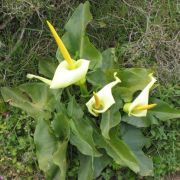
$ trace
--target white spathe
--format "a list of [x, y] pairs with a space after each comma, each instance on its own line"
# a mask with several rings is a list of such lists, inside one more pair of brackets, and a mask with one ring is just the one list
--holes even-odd
[[139, 106], [143, 106], [148, 105], [149, 96], [149, 92], [151, 88], [157, 80], [153, 77], [153, 74], [149, 74], [149, 76], [151, 79], [150, 83], [148, 84], [136, 98], [133, 102], [128, 105], [128, 109], [127, 109], [129, 117], [131, 115], [138, 117], [145, 117], [147, 113], [147, 108], [146, 110], [132, 111], [136, 108], [135, 107]]
[[115, 75], [117, 74], [115, 71], [114, 75], [115, 81], [112, 82], [104, 86], [101, 90], [96, 93], [96, 94], [98, 97], [101, 103], [101, 107], [98, 109], [95, 108], [95, 100], [94, 95], [86, 104], [86, 105], [88, 109], [91, 114], [97, 117], [100, 114], [98, 113], [103, 113], [115, 103], [115, 101], [112, 94], [112, 88], [117, 84], [121, 82], [121, 80]]
[[58, 66], [54, 74], [54, 76], [52, 80], [47, 79], [42, 77], [31, 74], [28, 74], [27, 77], [31, 79], [34, 78], [38, 79], [51, 86], [49, 87], [52, 89], [64, 88], [70, 85], [75, 84], [79, 82], [85, 81], [85, 79], [88, 69], [90, 61], [84, 59], [80, 59], [76, 61], [74, 61], [75, 64], [75, 68], [73, 69], [69, 69], [69, 63], [68, 65], [67, 61], [62, 61]]

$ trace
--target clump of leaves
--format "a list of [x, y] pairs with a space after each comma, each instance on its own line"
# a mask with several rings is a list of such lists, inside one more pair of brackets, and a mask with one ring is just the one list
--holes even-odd
[[1, 177], [2, 175], [7, 178], [11, 178], [15, 179], [19, 177], [30, 177], [34, 178], [36, 177], [40, 177], [41, 175], [38, 169], [37, 161], [35, 157], [35, 146], [33, 142], [33, 134], [35, 126], [34, 120], [27, 115], [27, 114], [23, 112], [18, 109], [12, 108], [4, 109], [0, 113], [2, 113], [0, 117], [0, 152], [1, 156], [0, 161], [1, 161], [0, 168]]
[[[74, 59], [88, 59], [90, 62], [89, 71], [87, 75], [87, 90], [84, 85], [76, 86], [69, 86], [63, 89], [51, 89], [47, 84], [36, 82], [23, 84], [15, 88], [3, 87], [1, 91], [4, 100], [12, 105], [22, 109], [35, 119], [37, 123], [34, 136], [34, 140], [36, 147], [36, 152], [40, 169], [43, 171], [47, 179], [65, 179], [69, 164], [73, 161], [67, 152], [68, 149], [73, 147], [73, 158], [79, 159], [78, 179], [80, 180], [96, 178], [100, 176], [102, 170], [110, 164], [114, 163], [119, 165], [119, 167], [128, 167], [133, 171], [143, 176], [153, 175], [153, 164], [151, 159], [144, 154], [142, 148], [150, 142], [146, 139], [140, 129], [154, 124], [158, 125], [158, 122], [180, 117], [180, 112], [159, 99], [152, 98], [150, 101], [157, 104], [155, 108], [148, 111], [147, 116], [143, 117], [139, 117], [129, 116], [123, 112], [124, 103], [131, 102], [135, 93], [142, 90], [146, 87], [150, 80], [149, 76], [150, 70], [138, 68], [120, 68], [117, 63], [114, 48], [109, 48], [100, 53], [90, 41], [85, 32], [87, 24], [93, 19], [89, 9], [89, 2], [83, 4], [80, 4], [65, 26], [66, 32], [62, 38], [65, 45]], [[114, 87], [113, 94], [116, 103], [100, 116], [93, 116], [89, 113], [85, 104], [90, 98], [92, 93], [112, 81], [112, 77], [116, 71], [116, 81], [120, 78], [122, 82], [119, 86]], [[51, 79], [58, 64], [51, 59], [39, 62], [39, 73]], [[56, 56], [61, 64], [63, 60], [62, 55], [58, 49]], [[33, 75], [27, 77], [35, 77], [40, 79], [51, 85], [52, 81]], [[105, 96], [109, 95], [108, 91]]]
[[[154, 155], [153, 160], [155, 164], [155, 175], [157, 178], [167, 175], [165, 176], [170, 175], [179, 171], [179, 152], [180, 148], [179, 147], [178, 140], [180, 135], [177, 130], [179, 127], [179, 121], [173, 122], [168, 121], [167, 123], [163, 125], [162, 122], [160, 127], [152, 127], [150, 131], [151, 138], [152, 144], [151, 148], [149, 150], [150, 153]], [[160, 142], [162, 143], [157, 143]]]

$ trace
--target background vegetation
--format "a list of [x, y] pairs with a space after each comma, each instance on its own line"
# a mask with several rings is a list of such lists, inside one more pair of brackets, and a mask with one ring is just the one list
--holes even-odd
[[[102, 50], [111, 47], [116, 47], [117, 61], [124, 67], [145, 67], [153, 69], [160, 83], [157, 89], [156, 96], [172, 105], [172, 107], [180, 107], [180, 102], [178, 98], [180, 95], [179, 76], [180, 78], [179, 36], [180, 34], [178, 25], [180, 6], [176, 0], [138, 0], [134, 1], [130, 0], [102, 0], [100, 1], [90, 0], [91, 9], [94, 19], [88, 27], [88, 35], [97, 48]], [[83, 0], [24, 0], [1, 0], [0, 19], [0, 86], [12, 86], [20, 84], [28, 80], [26, 78], [27, 71], [36, 74], [37, 69], [38, 59], [42, 59], [55, 58], [56, 46], [46, 25], [45, 20], [50, 20], [57, 28], [60, 35], [64, 33], [63, 27], [74, 10], [80, 2], [86, 2]], [[0, 175], [12, 179], [24, 178], [35, 179], [44, 179], [38, 168], [34, 151], [33, 136], [35, 122], [23, 112], [4, 104], [0, 98]], [[180, 126], [179, 122], [175, 120], [162, 123], [157, 127], [151, 127], [143, 133], [151, 139], [153, 146], [147, 147], [146, 152], [153, 157], [155, 169], [155, 177], [145, 179], [160, 179], [164, 177], [171, 178], [171, 174], [177, 173], [180, 169], [179, 163], [180, 145], [178, 141], [180, 134], [178, 130]], [[128, 179], [140, 179], [129, 170], [125, 169], [121, 170], [116, 165], [111, 164], [103, 173], [101, 178], [108, 179], [114, 177]], [[73, 179], [77, 173], [78, 163], [75, 159], [76, 168], [70, 168], [69, 174], [69, 179]]]

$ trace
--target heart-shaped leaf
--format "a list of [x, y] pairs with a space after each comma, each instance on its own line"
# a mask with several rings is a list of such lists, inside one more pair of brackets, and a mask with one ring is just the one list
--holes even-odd
[[40, 118], [49, 119], [51, 116], [51, 112], [55, 109], [57, 101], [60, 97], [61, 91], [53, 90], [50, 89], [46, 84], [42, 83], [27, 83], [14, 88], [5, 87], [1, 88], [1, 92], [5, 102], [8, 102], [13, 106], [20, 108], [25, 111], [31, 116], [36, 119]]
[[129, 125], [126, 125], [124, 122], [122, 129], [122, 137], [123, 139], [128, 145], [134, 153], [138, 162], [140, 169], [139, 175], [140, 174], [142, 176], [149, 176], [153, 175], [153, 163], [151, 159], [146, 156], [142, 150], [143, 146], [147, 143], [148, 139], [144, 137], [140, 130], [139, 129]]
[[105, 167], [109, 164], [110, 164], [110, 163], [112, 160], [110, 157], [105, 154], [103, 156], [99, 157], [95, 157], [93, 162], [94, 170], [94, 174], [93, 172], [94, 176], [93, 175], [94, 179], [96, 179], [99, 175], [100, 177], [101, 173]]
[[53, 129], [56, 136], [57, 137], [62, 140], [68, 140], [70, 136], [70, 127], [69, 122], [70, 120], [64, 111], [62, 111], [63, 107], [63, 105], [61, 104], [58, 105], [62, 107], [60, 112], [59, 110], [56, 114], [55, 112], [54, 118], [51, 124]]
[[93, 164], [93, 159], [92, 159], [93, 157], [82, 155], [80, 155], [80, 166], [78, 176], [78, 180], [92, 180], [93, 178], [93, 173], [94, 169]]
[[134, 154], [127, 145], [124, 141], [117, 136], [117, 128], [113, 128], [109, 135], [110, 139], [111, 140], [105, 139], [98, 131], [96, 127], [96, 130], [94, 125], [94, 138], [96, 143], [100, 148], [104, 148], [109, 156], [118, 164], [129, 167], [131, 169], [135, 172], [139, 172], [139, 165]]
[[133, 95], [136, 91], [141, 90], [149, 83], [150, 79], [148, 75], [149, 75], [150, 71], [144, 68], [125, 68], [127, 69], [123, 69], [116, 72], [118, 72], [118, 77], [120, 77], [121, 81], [122, 81], [118, 88], [117, 88], [121, 97], [125, 102], [129, 102], [132, 101]]
[[[75, 59], [85, 59], [90, 60], [90, 69], [94, 69], [100, 67], [102, 59], [101, 53], [99, 52], [89, 40], [85, 33], [86, 27], [88, 23], [92, 20], [92, 16], [90, 12], [89, 6], [89, 2], [85, 2], [84, 4], [80, 4], [75, 11], [65, 26], [65, 28], [66, 32], [62, 38], [63, 41], [66, 47], [74, 58]], [[58, 48], [56, 55], [57, 59], [60, 61], [64, 60]]]
[[83, 117], [84, 113], [82, 110], [80, 105], [76, 102], [75, 97], [71, 97], [71, 98], [68, 104], [67, 111], [68, 114], [70, 118], [81, 119]]
[[104, 168], [111, 162], [111, 158], [106, 155], [104, 155], [100, 157], [94, 157], [86, 156], [81, 154], [80, 157], [80, 166], [78, 176], [78, 180], [90, 180], [95, 179], [99, 176], [100, 176], [101, 173]]
[[71, 144], [75, 145], [82, 154], [92, 156], [98, 157], [102, 155], [97, 151], [95, 145], [93, 137], [93, 129], [86, 121], [86, 119], [79, 119], [73, 118], [70, 123], [71, 130], [71, 134], [70, 139]]

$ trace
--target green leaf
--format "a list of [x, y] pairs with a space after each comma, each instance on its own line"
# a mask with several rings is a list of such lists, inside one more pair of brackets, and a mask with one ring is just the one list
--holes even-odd
[[68, 143], [68, 141], [63, 141], [65, 142], [59, 142], [58, 145], [57, 150], [53, 155], [53, 161], [60, 169], [60, 175], [59, 179], [61, 180], [65, 180], [66, 178], [67, 164], [66, 155]]
[[93, 162], [94, 168], [94, 179], [98, 178], [97, 177], [101, 175], [101, 173], [106, 166], [112, 161], [112, 159], [106, 155], [104, 155], [100, 157], [95, 157]]
[[[88, 82], [92, 84], [93, 86], [93, 87], [97, 88], [101, 88], [107, 84], [115, 80], [114, 77], [114, 72], [119, 72], [119, 69], [111, 69], [110, 71], [110, 69], [103, 71], [102, 68], [100, 69], [101, 68], [97, 69], [88, 73], [87, 76], [87, 78]], [[121, 84], [117, 85], [120, 86], [120, 85]], [[113, 88], [114, 89], [117, 87]]]
[[121, 94], [121, 98], [126, 102], [128, 102], [132, 101], [133, 95], [136, 91], [144, 89], [145, 86], [149, 83], [150, 79], [148, 75], [149, 75], [150, 71], [146, 69], [142, 68], [125, 68], [127, 69], [118, 70], [118, 77], [120, 77], [121, 81], [122, 81], [119, 87], [117, 88], [120, 94]]
[[140, 167], [140, 172], [138, 173], [142, 176], [149, 176], [153, 175], [153, 163], [151, 159], [146, 156], [142, 150], [143, 146], [148, 143], [148, 139], [144, 137], [140, 130], [139, 129], [132, 126], [123, 124], [122, 126], [123, 128], [122, 133], [123, 131], [122, 136], [123, 140], [125, 141], [134, 153], [137, 159], [138, 163]]
[[56, 62], [51, 58], [47, 59], [39, 59], [38, 70], [39, 68], [39, 73], [47, 77], [52, 79], [54, 75], [56, 69], [58, 65], [58, 63]]
[[123, 116], [122, 117], [122, 121], [123, 121], [129, 124], [139, 128], [144, 127], [148, 127], [150, 124], [151, 123], [147, 121], [147, 118], [138, 117], [125, 115]]
[[159, 123], [158, 118], [157, 118], [152, 114], [151, 114], [149, 110], [147, 113], [147, 116], [145, 118], [149, 125], [158, 125]]
[[96, 69], [100, 67], [101, 67], [102, 60], [102, 56], [101, 54], [90, 41], [88, 37], [86, 36], [85, 35], [83, 39], [82, 37], [81, 46], [82, 47], [79, 51], [80, 53], [79, 55], [80, 59], [85, 59], [90, 60], [90, 64], [89, 69]]
[[180, 110], [175, 109], [169, 106], [170, 105], [165, 102], [158, 99], [153, 98], [149, 101], [152, 103], [156, 103], [158, 105], [150, 110], [149, 111], [150, 114], [154, 116], [163, 121], [170, 120], [168, 119], [180, 118]]
[[[65, 111], [60, 110], [62, 111], [60, 111], [56, 113], [54, 118], [52, 122], [52, 127], [56, 136], [57, 137], [62, 140], [69, 139], [70, 135], [70, 129], [69, 120], [70, 120], [64, 112]], [[63, 107], [62, 103], [61, 105], [60, 103], [59, 106]]]
[[111, 161], [110, 157], [109, 157], [106, 155], [104, 155], [100, 157], [94, 157], [86, 156], [81, 154], [80, 157], [80, 167], [78, 175], [78, 180], [87, 180], [96, 179], [99, 175], [100, 177], [100, 175], [102, 171]]
[[55, 151], [57, 147], [57, 141], [55, 137], [52, 133], [47, 122], [42, 119], [39, 119], [37, 123], [37, 124], [34, 136], [34, 140], [36, 147], [36, 152], [40, 169], [44, 172], [48, 180], [49, 179], [55, 179], [55, 177], [59, 177], [60, 173], [58, 166], [56, 166], [53, 162], [53, 154]]
[[90, 125], [86, 120], [85, 118], [81, 119], [77, 119], [74, 117], [75, 118], [71, 120], [70, 124], [71, 130], [71, 134], [70, 138], [71, 144], [75, 145], [81, 153], [85, 155], [93, 156], [97, 157], [102, 155], [96, 150], [95, 144], [93, 138], [93, 129]]
[[78, 180], [93, 180], [93, 172], [94, 170], [92, 157], [81, 155], [80, 156], [80, 166], [78, 176]]
[[74, 97], [73, 96], [70, 100], [70, 101], [68, 104], [67, 110], [68, 114], [71, 119], [70, 124], [71, 129], [71, 133], [70, 140], [73, 145], [75, 145], [82, 154], [93, 156], [100, 156], [100, 154], [96, 149], [92, 135], [93, 134], [93, 130], [92, 128], [87, 122], [85, 118], [83, 118], [83, 112], [80, 105], [77, 103]]
[[[66, 32], [62, 38], [63, 41], [66, 47], [70, 53], [72, 57], [82, 59], [86, 59], [91, 61], [90, 65], [90, 69], [94, 69], [95, 68], [100, 67], [102, 59], [101, 53], [99, 52], [89, 40], [85, 33], [86, 27], [88, 23], [92, 20], [92, 16], [90, 12], [89, 6], [89, 2], [85, 2], [84, 4], [80, 4], [75, 11], [65, 26], [65, 28]], [[56, 55], [56, 56], [59, 61], [63, 61], [62, 56], [58, 48]]]
[[111, 129], [112, 128], [119, 124], [121, 119], [121, 115], [119, 111], [119, 106], [118, 104], [114, 104], [111, 108], [104, 113], [102, 115], [100, 126], [100, 127], [102, 134], [106, 139], [110, 139], [109, 134], [109, 132]]
[[84, 113], [82, 110], [80, 105], [76, 102], [75, 97], [71, 97], [70, 101], [69, 101], [67, 109], [67, 114], [68, 112], [69, 117], [77, 119], [81, 119], [83, 117]]
[[103, 86], [112, 80], [113, 80], [113, 74], [116, 70], [116, 68], [119, 72], [117, 61], [116, 63], [117, 59], [115, 55], [115, 49], [113, 48], [109, 48], [104, 51], [103, 50], [102, 57], [102, 64], [100, 68], [95, 70], [95, 71], [88, 72], [87, 77], [88, 82], [94, 85], [94, 86], [101, 87]]
[[146, 69], [142, 68], [127, 68], [125, 69], [108, 69], [102, 70], [104, 69], [98, 69], [95, 71], [89, 72], [87, 75], [87, 79], [89, 83], [98, 88], [101, 87], [110, 82], [113, 81], [113, 77], [114, 72], [117, 72], [118, 73], [118, 77], [121, 79], [121, 83], [114, 88], [116, 93], [116, 96], [118, 96], [126, 102], [128, 102], [132, 101], [134, 93], [140, 90], [144, 89], [145, 86], [149, 83], [150, 79], [148, 75], [150, 74], [150, 71]]
[[135, 172], [137, 173], [139, 170], [139, 166], [135, 157], [134, 154], [124, 142], [116, 136], [112, 136], [110, 140], [106, 140], [107, 145], [106, 146], [105, 148], [107, 152], [113, 159], [116, 163], [121, 165], [124, 166], [124, 165], [127, 166]]
[[98, 132], [96, 128], [95, 134], [95, 138], [94, 138], [96, 142], [99, 146], [100, 147], [105, 149], [107, 153], [116, 163], [121, 165], [122, 166], [126, 166], [133, 170], [135, 173], [139, 172], [139, 167], [138, 163], [134, 154], [126, 144], [126, 143], [117, 136], [117, 131], [113, 129], [114, 130], [110, 131], [110, 140], [103, 138]]
[[106, 77], [105, 74], [102, 69], [97, 69], [94, 71], [88, 72], [87, 77], [87, 81], [94, 86], [97, 86], [95, 87], [100, 88], [106, 85], [108, 82]]
[[25, 111], [31, 116], [36, 119], [40, 118], [48, 119], [51, 117], [51, 113], [55, 108], [57, 104], [56, 103], [58, 102], [57, 99], [60, 98], [61, 91], [53, 90], [50, 89], [46, 84], [42, 83], [27, 83], [14, 88], [5, 87], [1, 88], [1, 92], [5, 102], [9, 102], [10, 104], [11, 105], [20, 108]]
[[106, 49], [106, 50], [102, 52], [102, 70], [104, 71], [110, 69], [114, 69], [118, 68], [117, 58], [116, 57], [115, 52], [115, 48], [110, 48]]

